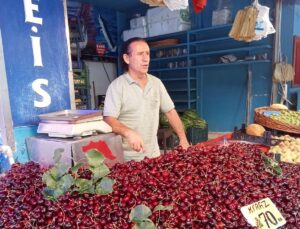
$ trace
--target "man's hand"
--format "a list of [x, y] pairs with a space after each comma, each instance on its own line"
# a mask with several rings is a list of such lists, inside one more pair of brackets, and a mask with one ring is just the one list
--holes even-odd
[[131, 129], [126, 126], [116, 119], [116, 118], [108, 116], [104, 116], [104, 121], [110, 125], [111, 126], [114, 133], [122, 135], [128, 142], [129, 146], [134, 150], [138, 152], [144, 152], [145, 150], [144, 146], [145, 148], [144, 142], [142, 138], [138, 133]]
[[144, 146], [144, 142], [142, 138], [138, 133], [131, 129], [128, 129], [124, 135], [124, 136], [127, 140], [130, 147], [134, 150], [138, 152], [146, 151], [145, 150]]
[[173, 109], [168, 112], [165, 113], [166, 116], [170, 124], [175, 132], [179, 138], [180, 142], [179, 141], [179, 145], [181, 145], [183, 149], [187, 149], [190, 146], [186, 137], [186, 136], [183, 125], [179, 116], [175, 109]]
[[183, 149], [187, 149], [190, 145], [187, 140], [183, 140], [185, 141], [181, 141], [180, 140], [179, 145], [182, 146]]

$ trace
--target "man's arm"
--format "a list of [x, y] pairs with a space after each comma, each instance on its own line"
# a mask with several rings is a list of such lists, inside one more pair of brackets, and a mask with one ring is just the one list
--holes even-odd
[[143, 151], [145, 150], [144, 146], [144, 142], [142, 138], [138, 133], [131, 129], [126, 126], [119, 121], [115, 118], [110, 116], [105, 116], [104, 119], [104, 121], [112, 127], [112, 130], [114, 133], [122, 135], [123, 137], [127, 139], [128, 143], [132, 149], [138, 152]]
[[189, 146], [188, 140], [187, 140], [184, 128], [181, 120], [178, 114], [175, 109], [173, 109], [165, 113], [166, 116], [170, 124], [177, 135], [178, 135], [180, 143], [179, 141], [179, 144], [185, 149], [187, 149]]

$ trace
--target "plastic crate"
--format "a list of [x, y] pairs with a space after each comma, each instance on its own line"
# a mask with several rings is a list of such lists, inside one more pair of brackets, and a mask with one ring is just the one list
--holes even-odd
[[194, 145], [198, 143], [203, 142], [208, 140], [208, 127], [206, 124], [206, 128], [202, 129], [193, 127], [187, 129], [186, 135], [187, 135], [188, 142]]

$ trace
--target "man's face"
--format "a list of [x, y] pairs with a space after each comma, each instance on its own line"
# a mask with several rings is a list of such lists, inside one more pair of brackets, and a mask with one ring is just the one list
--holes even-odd
[[150, 50], [148, 44], [143, 41], [136, 41], [132, 43], [131, 43], [129, 47], [129, 53], [124, 55], [123, 57], [125, 61], [128, 65], [128, 68], [129, 72], [133, 72], [139, 74], [146, 74], [148, 71], [150, 59]]

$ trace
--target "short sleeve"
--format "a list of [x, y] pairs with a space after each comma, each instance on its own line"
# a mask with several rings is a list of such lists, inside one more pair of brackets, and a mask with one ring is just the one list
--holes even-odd
[[162, 81], [159, 80], [160, 90], [160, 102], [161, 100], [160, 106], [160, 110], [164, 113], [165, 113], [175, 108], [175, 106], [173, 102], [164, 85], [162, 82]]
[[120, 91], [117, 90], [116, 83], [115, 85], [114, 82], [109, 85], [109, 86], [106, 93], [105, 99], [103, 112], [103, 116], [110, 116], [116, 118], [118, 118], [120, 114], [121, 104], [121, 100]]

